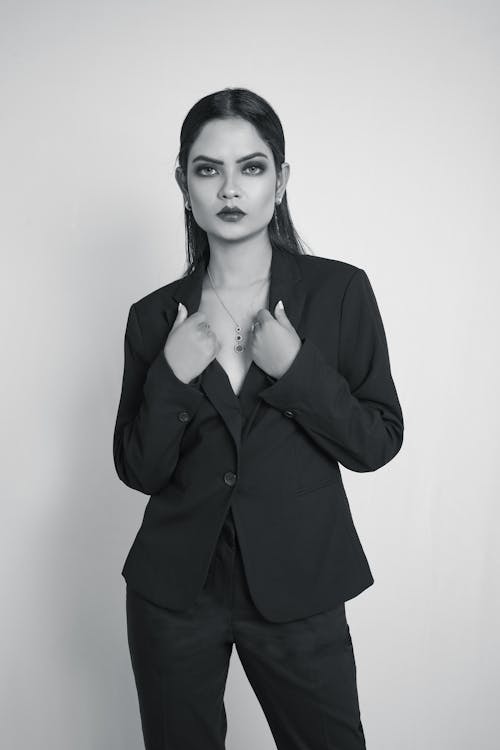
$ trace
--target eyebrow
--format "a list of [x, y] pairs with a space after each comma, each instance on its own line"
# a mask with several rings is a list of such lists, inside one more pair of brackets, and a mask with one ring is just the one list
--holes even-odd
[[[192, 160], [192, 163], [202, 160], [207, 161], [218, 164], [223, 164], [224, 162], [219, 160], [202, 155], [199, 155]], [[267, 159], [268, 158], [264, 153], [260, 152], [255, 152], [251, 154], [236, 160], [236, 163], [239, 163], [255, 157], [259, 156], [263, 157]]]

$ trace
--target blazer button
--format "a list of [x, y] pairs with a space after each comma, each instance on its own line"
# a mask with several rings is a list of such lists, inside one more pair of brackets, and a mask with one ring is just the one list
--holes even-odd
[[232, 486], [235, 484], [237, 478], [235, 473], [231, 472], [226, 472], [224, 476], [224, 480], [227, 485]]
[[295, 416], [295, 413], [291, 410], [286, 410], [282, 413], [287, 417], [291, 417], [290, 418]]
[[190, 415], [189, 412], [185, 411], [180, 411], [177, 416], [180, 422], [186, 422], [190, 419]]

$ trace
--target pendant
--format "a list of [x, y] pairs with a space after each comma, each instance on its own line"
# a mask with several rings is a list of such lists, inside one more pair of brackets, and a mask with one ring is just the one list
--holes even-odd
[[240, 353], [244, 351], [246, 346], [242, 343], [238, 343], [238, 342], [242, 342], [241, 330], [241, 326], [236, 326], [235, 331], [236, 333], [235, 338], [237, 343], [233, 347], [235, 352]]

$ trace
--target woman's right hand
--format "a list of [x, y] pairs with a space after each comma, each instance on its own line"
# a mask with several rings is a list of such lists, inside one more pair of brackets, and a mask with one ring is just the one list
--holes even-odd
[[186, 307], [180, 303], [176, 318], [170, 331], [164, 347], [164, 356], [177, 378], [187, 384], [200, 374], [217, 355], [221, 346], [215, 334], [211, 331], [205, 313], [198, 311], [188, 316]]

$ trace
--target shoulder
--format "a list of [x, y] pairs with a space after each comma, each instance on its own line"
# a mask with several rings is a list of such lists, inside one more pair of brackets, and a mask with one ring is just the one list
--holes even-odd
[[305, 283], [311, 283], [315, 285], [333, 285], [337, 290], [341, 291], [345, 290], [355, 276], [359, 277], [366, 273], [364, 269], [343, 260], [314, 255], [301, 255], [295, 255], [303, 279]]
[[184, 277], [180, 277], [150, 292], [133, 302], [133, 306], [136, 310], [139, 316], [159, 313], [170, 305], [176, 306], [173, 296], [179, 284]]

